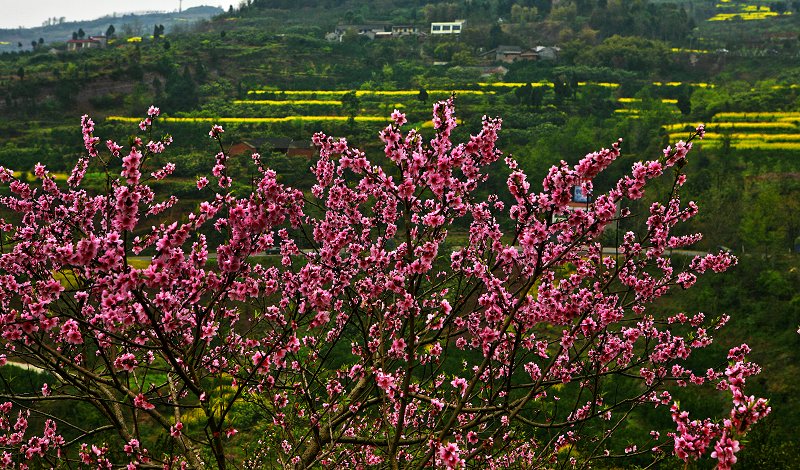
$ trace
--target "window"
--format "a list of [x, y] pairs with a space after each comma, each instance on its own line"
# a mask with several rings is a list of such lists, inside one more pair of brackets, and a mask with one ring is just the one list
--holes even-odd
[[443, 25], [443, 31], [450, 31], [451, 28], [450, 25]]
[[461, 29], [461, 25], [454, 25], [452, 28], [453, 31], [460, 31]]
[[441, 30], [441, 26], [439, 25], [433, 25], [432, 27], [432, 31], [439, 31]]

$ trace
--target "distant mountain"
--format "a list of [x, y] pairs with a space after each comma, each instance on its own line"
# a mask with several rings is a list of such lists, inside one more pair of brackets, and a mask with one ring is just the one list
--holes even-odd
[[91, 35], [103, 35], [112, 24], [118, 36], [148, 36], [152, 34], [155, 25], [164, 25], [166, 35], [177, 28], [185, 28], [199, 21], [206, 20], [225, 11], [217, 7], [205, 6], [199, 6], [186, 9], [181, 12], [152, 12], [137, 14], [115, 14], [92, 20], [68, 22], [46, 26], [28, 28], [0, 29], [0, 52], [9, 52], [32, 49], [31, 43], [42, 38], [46, 46], [51, 44], [62, 43], [72, 38], [72, 33], [82, 29], [87, 37]]

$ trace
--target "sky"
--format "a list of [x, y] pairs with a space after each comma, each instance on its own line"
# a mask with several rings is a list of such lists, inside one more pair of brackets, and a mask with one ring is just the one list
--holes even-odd
[[[41, 26], [48, 18], [57, 17], [65, 17], [66, 21], [90, 20], [109, 15], [115, 12], [119, 14], [125, 13], [149, 11], [176, 11], [179, 7], [180, 0], [0, 0], [0, 28], [15, 28], [19, 26], [28, 27]], [[200, 5], [220, 6], [224, 4], [226, 9], [229, 3], [239, 3], [232, 0], [182, 0], [183, 9]]]

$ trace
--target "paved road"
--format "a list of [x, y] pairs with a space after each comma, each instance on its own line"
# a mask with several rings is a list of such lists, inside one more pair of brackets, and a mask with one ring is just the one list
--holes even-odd
[[[6, 366], [12, 366], [26, 370], [38, 373], [43, 373], [47, 372], [43, 369], [26, 363], [8, 360], [6, 363]], [[2, 373], [2, 368], [0, 368], [0, 373]]]

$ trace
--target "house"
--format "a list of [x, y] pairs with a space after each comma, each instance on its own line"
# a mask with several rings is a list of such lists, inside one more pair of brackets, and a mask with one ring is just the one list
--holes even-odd
[[229, 147], [228, 154], [230, 156], [239, 156], [244, 155], [249, 156], [254, 153], [258, 153], [260, 147], [264, 144], [265, 139], [249, 139], [251, 140], [237, 142]]
[[496, 67], [486, 67], [481, 70], [481, 78], [490, 78], [494, 77], [501, 78], [507, 74], [509, 70], [505, 67], [501, 65]]
[[559, 53], [561, 49], [556, 46], [537, 46], [532, 50], [537, 54], [539, 59], [544, 60], [556, 60]]
[[108, 44], [108, 40], [107, 36], [103, 35], [95, 35], [93, 36], [89, 36], [89, 40], [92, 40], [100, 43], [100, 47], [106, 47]]
[[108, 38], [103, 35], [97, 35], [95, 36], [89, 36], [88, 39], [71, 39], [66, 42], [68, 51], [75, 51], [93, 48], [103, 48], [107, 46], [108, 42]]
[[466, 21], [464, 20], [456, 20], [452, 22], [432, 22], [431, 25], [430, 34], [434, 35], [443, 34], [460, 34]]
[[418, 34], [419, 30], [416, 26], [404, 24], [405, 25], [393, 25], [391, 28], [391, 32], [394, 36], [413, 35]]
[[360, 35], [368, 35], [372, 33], [391, 31], [391, 24], [383, 22], [373, 22], [375, 23], [357, 24], [341, 24], [337, 25], [334, 31], [336, 35], [342, 36], [349, 31], [353, 31]]
[[501, 45], [496, 48], [481, 54], [482, 57], [492, 60], [494, 62], [511, 63], [522, 60], [530, 61], [531, 60], [536, 60], [539, 58], [539, 54], [534, 50], [523, 50], [520, 46]]
[[303, 157], [310, 158], [314, 156], [315, 150], [313, 144], [309, 141], [295, 141], [293, 140], [290, 144], [288, 148], [285, 153], [286, 157]]
[[490, 51], [489, 50], [489, 54], [493, 54], [495, 62], [512, 63], [518, 60], [523, 52], [522, 48], [518, 46], [501, 45], [494, 49]]
[[419, 35], [419, 30], [416, 26], [404, 24], [400, 25], [393, 25], [389, 23], [381, 22], [372, 22], [374, 23], [356, 24], [343, 24], [337, 25], [333, 33], [327, 33], [324, 38], [331, 42], [341, 42], [345, 34], [349, 31], [355, 32], [357, 35], [365, 36], [371, 40], [397, 37], [411, 35]]
[[294, 157], [298, 156], [307, 157], [311, 157], [314, 155], [315, 149], [311, 141], [305, 140], [296, 140], [286, 137], [265, 138], [265, 144], [263, 147], [267, 150], [274, 152], [281, 153], [289, 157]]

